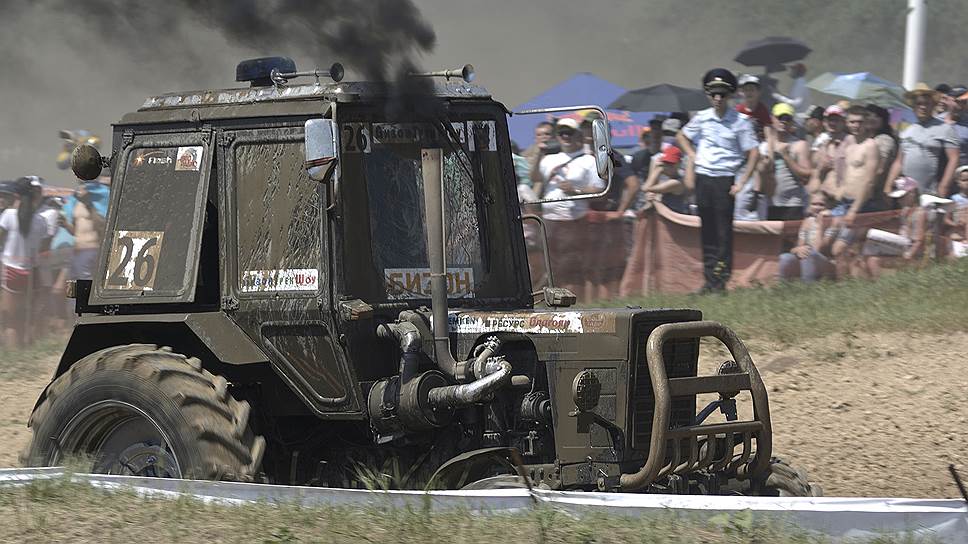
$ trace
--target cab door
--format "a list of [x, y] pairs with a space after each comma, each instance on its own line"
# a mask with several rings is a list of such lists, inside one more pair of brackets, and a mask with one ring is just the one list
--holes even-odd
[[324, 186], [310, 179], [304, 169], [304, 130], [301, 122], [293, 127], [221, 131], [218, 136], [223, 193], [223, 308], [267, 353], [275, 370], [320, 417], [361, 417], [361, 405], [355, 377], [347, 363], [331, 309], [331, 278], [328, 254], [324, 205]]

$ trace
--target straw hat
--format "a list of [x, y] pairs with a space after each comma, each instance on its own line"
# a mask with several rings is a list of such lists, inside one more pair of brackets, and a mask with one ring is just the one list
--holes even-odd
[[925, 82], [919, 82], [910, 90], [906, 92], [904, 96], [906, 101], [909, 105], [913, 105], [915, 98], [920, 95], [929, 95], [933, 101], [937, 102], [939, 98], [939, 92], [931, 88]]

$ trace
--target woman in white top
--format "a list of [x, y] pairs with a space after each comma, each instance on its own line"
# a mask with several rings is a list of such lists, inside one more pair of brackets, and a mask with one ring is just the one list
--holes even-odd
[[37, 254], [41, 251], [41, 244], [47, 237], [47, 227], [45, 221], [35, 210], [36, 206], [33, 187], [30, 178], [22, 178], [17, 181], [16, 189], [19, 199], [16, 207], [5, 210], [0, 216], [0, 245], [3, 249], [2, 255], [3, 275], [0, 279], [0, 306], [3, 316], [5, 344], [10, 347], [22, 348], [31, 340], [32, 332], [28, 322], [31, 318], [30, 303], [35, 280], [33, 276]]

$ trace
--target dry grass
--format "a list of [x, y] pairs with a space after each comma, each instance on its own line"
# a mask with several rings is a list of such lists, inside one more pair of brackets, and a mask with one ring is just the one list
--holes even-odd
[[[465, 511], [436, 512], [406, 509], [310, 508], [288, 505], [259, 504], [239, 506], [217, 505], [189, 499], [146, 499], [129, 492], [108, 492], [64, 479], [34, 483], [20, 488], [0, 488], [0, 541], [7, 542], [194, 542], [214, 543], [229, 542], [359, 542], [404, 543], [447, 542], [451, 544], [503, 542], [510, 537], [516, 542], [615, 543], [642, 542], [681, 543], [739, 543], [754, 542], [784, 544], [826, 542], [826, 538], [811, 536], [782, 523], [769, 524], [755, 521], [749, 513], [688, 520], [668, 514], [645, 517], [591, 515], [576, 518], [543, 506], [522, 514], [475, 515]], [[916, 538], [882, 538], [867, 542], [927, 542]]]

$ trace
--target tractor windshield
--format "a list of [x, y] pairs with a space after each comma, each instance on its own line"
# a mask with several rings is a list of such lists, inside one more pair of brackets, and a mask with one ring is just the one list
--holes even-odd
[[[379, 122], [365, 111], [346, 113], [340, 110], [340, 129], [342, 181], [341, 192], [352, 210], [366, 210], [366, 215], [347, 222], [347, 240], [357, 239], [366, 246], [347, 247], [347, 252], [366, 255], [349, 255], [367, 273], [355, 276], [347, 273], [346, 282], [350, 290], [369, 294], [369, 300], [429, 299], [430, 284], [421, 149], [441, 148], [444, 183], [446, 259], [449, 299], [473, 299], [518, 298], [529, 280], [521, 278], [522, 268], [512, 230], [517, 212], [513, 176], [501, 153], [509, 157], [502, 115], [468, 113], [431, 122]], [[357, 251], [358, 247], [369, 247], [369, 252]]]

